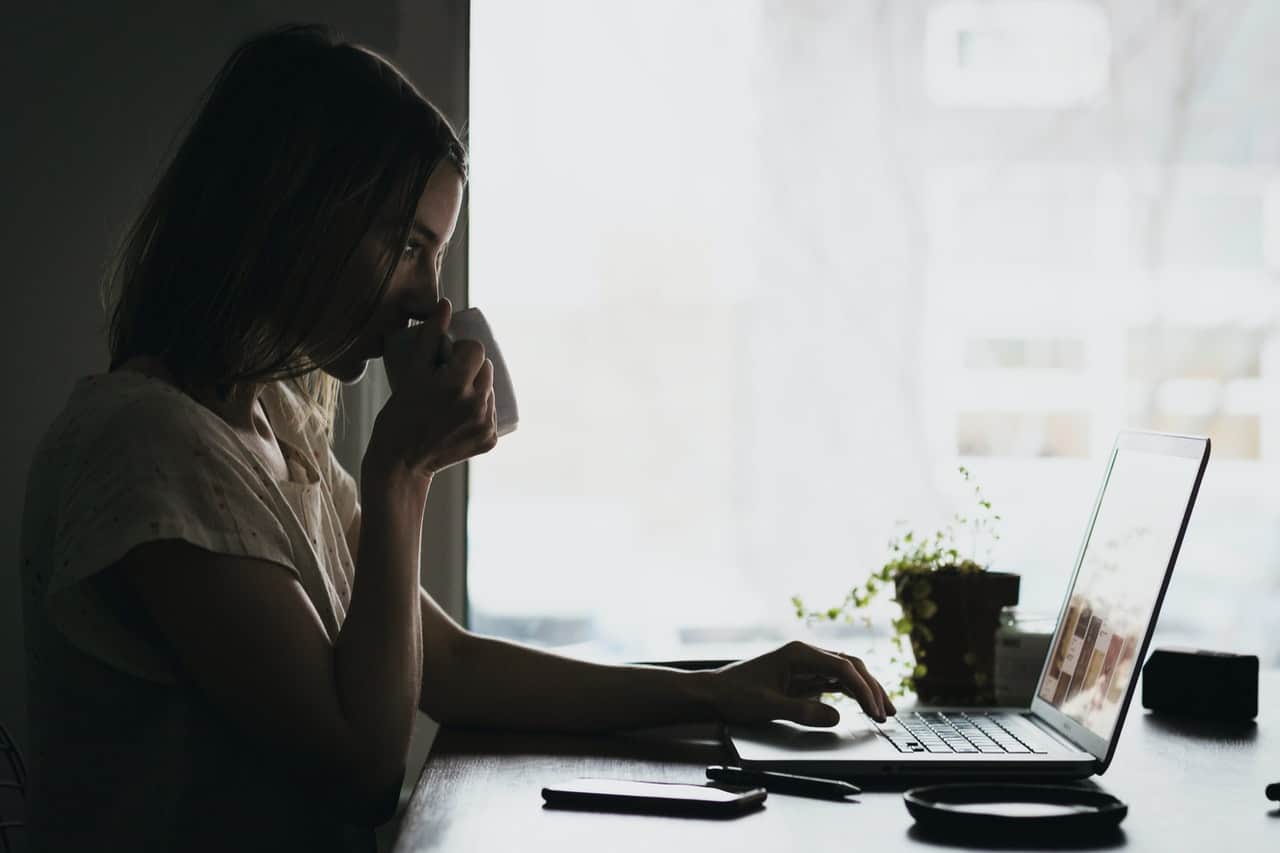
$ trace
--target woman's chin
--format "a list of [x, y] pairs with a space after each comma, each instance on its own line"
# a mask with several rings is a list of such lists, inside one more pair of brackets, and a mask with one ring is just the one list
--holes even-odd
[[368, 368], [368, 359], [360, 358], [354, 358], [349, 361], [345, 360], [340, 363], [330, 365], [324, 368], [324, 372], [346, 385], [351, 385], [360, 381], [366, 373]]

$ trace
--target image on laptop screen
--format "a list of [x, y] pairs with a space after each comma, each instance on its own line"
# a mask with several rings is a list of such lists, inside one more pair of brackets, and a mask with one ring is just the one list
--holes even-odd
[[1139, 663], [1136, 659], [1150, 621], [1196, 478], [1200, 459], [1121, 448], [1114, 453], [1104, 489], [1067, 606], [1054, 639], [1052, 655], [1037, 691], [1038, 696], [1105, 740], [1111, 738], [1124, 695]]

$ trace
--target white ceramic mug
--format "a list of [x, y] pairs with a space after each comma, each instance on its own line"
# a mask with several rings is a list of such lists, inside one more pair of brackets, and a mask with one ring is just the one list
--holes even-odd
[[446, 361], [453, 341], [461, 339], [476, 340], [483, 345], [486, 357], [493, 362], [493, 385], [495, 400], [497, 435], [502, 436], [514, 430], [518, 424], [518, 409], [509, 372], [486, 318], [478, 308], [470, 308], [453, 313], [441, 353], [425, 353], [420, 344], [421, 326], [413, 325], [389, 335], [384, 348], [384, 364], [389, 382], [393, 391], [404, 381], [409, 381], [413, 371], [424, 359], [428, 361], [428, 367], [435, 368], [438, 359]]

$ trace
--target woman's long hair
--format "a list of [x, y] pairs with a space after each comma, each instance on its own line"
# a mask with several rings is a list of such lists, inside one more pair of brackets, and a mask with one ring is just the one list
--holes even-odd
[[[370, 320], [390, 280], [428, 177], [441, 162], [451, 163], [466, 180], [466, 150], [447, 120], [387, 60], [360, 46], [343, 41], [323, 26], [292, 25], [253, 37], [237, 48], [216, 76], [191, 127], [124, 240], [104, 283], [104, 300], [110, 312], [109, 345], [111, 370], [134, 356], [158, 357], [183, 389], [208, 388], [225, 397], [241, 384], [288, 380], [301, 392], [326, 433], [331, 435], [339, 383], [318, 369], [341, 357]], [[369, 235], [380, 237], [378, 275], [358, 275], [357, 247]]]

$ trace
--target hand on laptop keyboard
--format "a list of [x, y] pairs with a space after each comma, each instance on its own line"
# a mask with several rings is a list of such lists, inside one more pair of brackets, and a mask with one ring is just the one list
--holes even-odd
[[792, 642], [757, 658], [734, 663], [709, 673], [710, 695], [717, 714], [726, 722], [750, 723], [782, 719], [814, 726], [835, 726], [841, 717], [836, 709], [818, 700], [824, 692], [842, 692], [855, 699], [869, 717], [882, 722], [896, 711], [886, 691], [869, 672], [861, 660], [853, 656], [825, 650], [799, 642]]

